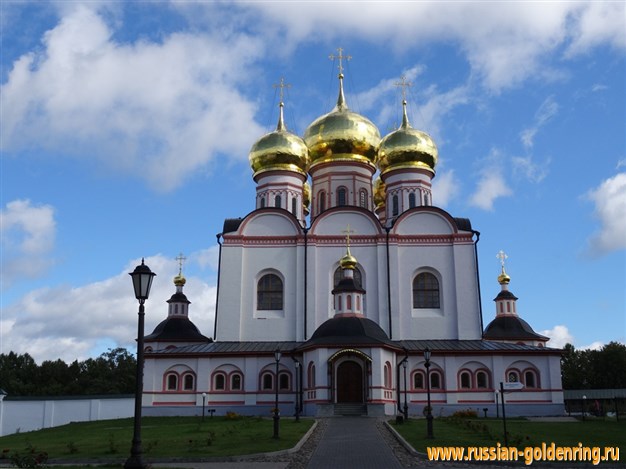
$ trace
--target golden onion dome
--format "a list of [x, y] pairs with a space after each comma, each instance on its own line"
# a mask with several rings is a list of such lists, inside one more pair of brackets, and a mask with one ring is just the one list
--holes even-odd
[[308, 150], [306, 145], [300, 137], [288, 131], [284, 123], [283, 114], [284, 103], [280, 102], [279, 107], [280, 107], [279, 120], [276, 130], [265, 135], [258, 140], [252, 147], [249, 154], [249, 162], [254, 173], [252, 177], [256, 178], [259, 174], [267, 171], [276, 170], [291, 171], [306, 176], [306, 172], [308, 168]]
[[403, 122], [399, 129], [389, 134], [382, 139], [378, 152], [377, 165], [382, 174], [394, 169], [407, 168], [418, 168], [427, 170], [434, 175], [438, 157], [438, 150], [432, 138], [426, 133], [412, 128], [407, 117], [406, 100], [403, 100]]
[[179, 273], [178, 275], [174, 277], [173, 282], [175, 286], [180, 287], [184, 286], [186, 283], [186, 278], [181, 274], [183, 273]]
[[497, 278], [500, 285], [501, 284], [502, 285], [509, 284], [511, 279], [510, 277], [505, 271], [503, 265], [501, 273]]
[[349, 269], [354, 270], [357, 264], [357, 259], [353, 256], [351, 254], [349, 250], [350, 249], [348, 249], [345, 255], [341, 258], [339, 263], [341, 268], [345, 270], [345, 269]]
[[303, 205], [305, 213], [308, 214], [311, 201], [311, 188], [308, 182], [306, 180], [303, 185]]
[[379, 174], [379, 176], [375, 179], [373, 188], [374, 198], [374, 203], [376, 208], [383, 206], [385, 204], [386, 196], [386, 187]]
[[316, 119], [306, 130], [304, 134], [304, 140], [309, 150], [310, 163], [311, 167], [321, 163], [336, 161], [355, 161], [367, 164], [374, 167], [380, 141], [380, 134], [378, 128], [367, 118], [350, 110], [345, 101], [343, 89], [343, 74], [339, 73], [340, 84], [337, 104], [331, 112]]

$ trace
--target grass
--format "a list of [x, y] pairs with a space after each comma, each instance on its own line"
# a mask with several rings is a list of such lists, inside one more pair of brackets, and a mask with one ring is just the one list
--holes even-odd
[[[522, 448], [529, 446], [540, 446], [542, 442], [549, 444], [553, 442], [559, 446], [577, 446], [579, 442], [586, 446], [596, 446], [600, 447], [617, 446], [622, 454], [626, 453], [626, 421], [620, 421], [599, 419], [571, 422], [539, 422], [522, 419], [507, 419], [507, 431], [509, 435], [508, 445]], [[427, 446], [494, 446], [499, 442], [504, 445], [502, 420], [493, 419], [462, 419], [440, 418], [434, 420], [434, 440], [426, 438], [426, 421], [422, 419], [412, 419], [402, 424], [391, 423], [393, 427], [419, 452], [426, 452]]]
[[[147, 417], [142, 419], [142, 445], [145, 458], [175, 458], [222, 457], [283, 450], [295, 446], [313, 424], [312, 419], [303, 419], [298, 423], [291, 419], [282, 419], [280, 423], [280, 439], [273, 439], [273, 419], [238, 416], [234, 418], [221, 417], [207, 418], [203, 422], [197, 417]], [[22, 452], [27, 448], [35, 448], [37, 452], [46, 451], [49, 459], [78, 460], [83, 459], [123, 461], [129, 456], [133, 429], [133, 418], [92, 422], [72, 423], [58, 427], [0, 437], [0, 462], [14, 452]]]

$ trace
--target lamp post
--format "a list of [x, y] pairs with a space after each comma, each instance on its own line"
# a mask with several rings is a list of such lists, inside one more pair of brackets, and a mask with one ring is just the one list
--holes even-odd
[[300, 421], [300, 414], [301, 410], [300, 405], [300, 389], [302, 385], [301, 373], [300, 371], [301, 363], [296, 359], [292, 357], [295, 363], [296, 379], [296, 384], [295, 407], [295, 421], [298, 422]]
[[585, 395], [582, 396], [583, 400], [582, 413], [582, 417], [583, 423], [585, 420], [585, 416], [586, 402], [587, 396]]
[[202, 419], [200, 420], [204, 421], [205, 415], [205, 407], [207, 394], [208, 393], [204, 392], [202, 394]]
[[407, 371], [408, 359], [408, 355], [406, 355], [402, 363], [403, 366], [404, 376], [404, 420], [407, 421], [408, 419], [408, 414], [407, 393]]
[[132, 273], [129, 273], [132, 279], [135, 294], [136, 298], [139, 302], [138, 321], [137, 344], [137, 358], [136, 381], [133, 436], [130, 457], [125, 461], [124, 469], [143, 469], [149, 466], [142, 461], [141, 427], [142, 394], [143, 388], [144, 346], [144, 315], [145, 317], [144, 303], [148, 299], [153, 279], [156, 275], [145, 264], [142, 257], [142, 263], [136, 267]]
[[280, 349], [277, 348], [274, 354], [275, 362], [276, 366], [275, 381], [275, 400], [273, 420], [273, 438], [278, 440], [279, 436], [279, 424], [280, 418], [278, 406], [279, 374], [279, 365], [281, 357]]
[[427, 439], [434, 439], [433, 428], [433, 419], [431, 406], [430, 385], [430, 368], [431, 364], [430, 362], [431, 352], [429, 348], [424, 349], [424, 354], [426, 373], [427, 395], [427, 413], [426, 417], [427, 421]]

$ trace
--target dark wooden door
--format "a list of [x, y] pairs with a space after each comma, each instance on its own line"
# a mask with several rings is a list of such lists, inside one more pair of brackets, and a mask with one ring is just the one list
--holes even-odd
[[363, 403], [363, 371], [361, 366], [357, 363], [353, 361], [347, 361], [340, 364], [337, 369], [337, 403]]

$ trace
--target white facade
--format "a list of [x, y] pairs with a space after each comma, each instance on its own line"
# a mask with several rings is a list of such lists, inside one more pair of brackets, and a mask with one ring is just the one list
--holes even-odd
[[[478, 235], [467, 219], [455, 218], [435, 205], [431, 182], [437, 158], [436, 146], [425, 133], [412, 129], [406, 117], [400, 129], [381, 140], [376, 127], [365, 118], [346, 109], [340, 74], [340, 91], [336, 109], [312, 123], [302, 139], [286, 131], [281, 116], [276, 130], [254, 144], [250, 157], [257, 189], [255, 210], [243, 218], [226, 220], [220, 241], [220, 264], [215, 324], [199, 325], [205, 333], [214, 329], [213, 340], [195, 333], [187, 335], [190, 325], [184, 321], [166, 324], [147, 338], [144, 399], [146, 414], [197, 414], [205, 408], [261, 415], [274, 408], [277, 386], [281, 410], [322, 416], [344, 411], [348, 404], [369, 415], [395, 414], [401, 408], [406, 394], [409, 414], [421, 414], [428, 398], [423, 350], [431, 349], [430, 385], [433, 414], [440, 415], [467, 408], [486, 408], [495, 415], [496, 393], [500, 382], [521, 381], [525, 388], [505, 398], [512, 408], [507, 413], [532, 415], [561, 414], [563, 404], [560, 373], [560, 351], [544, 347], [546, 341], [517, 316], [490, 322], [491, 341], [484, 338], [476, 262]], [[516, 301], [507, 290], [499, 296], [498, 303]], [[283, 353], [278, 365], [273, 357], [276, 348]], [[374, 176], [379, 173], [382, 183], [374, 184]], [[179, 273], [178, 294], [183, 296]], [[173, 295], [170, 306], [181, 299]]]

